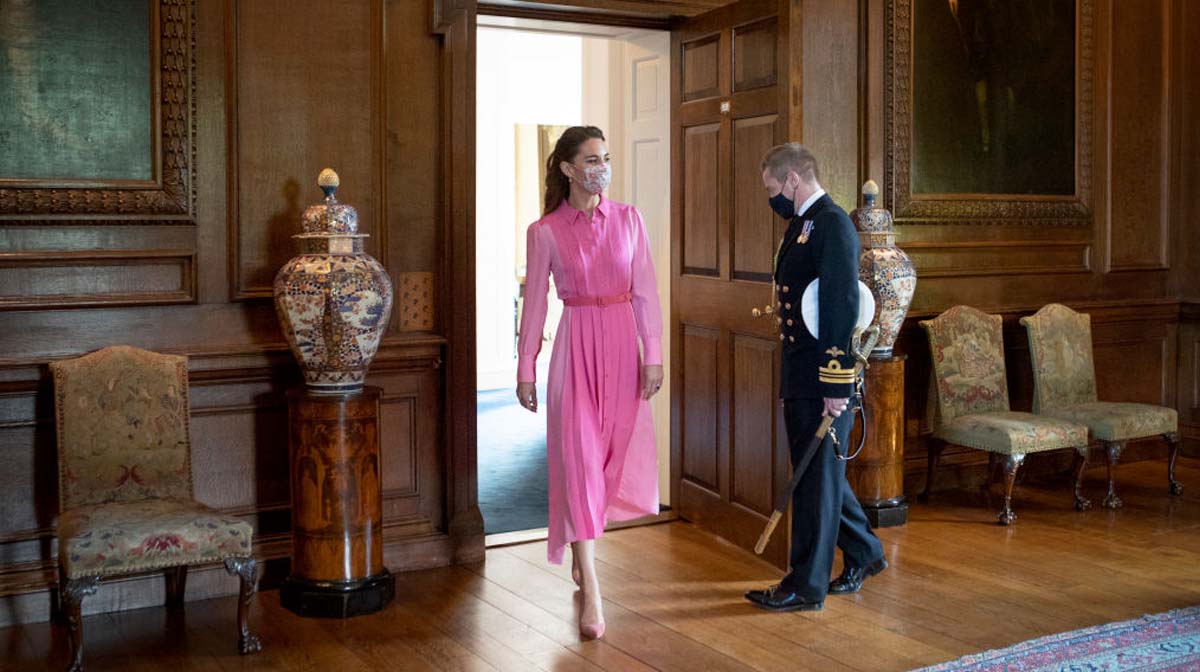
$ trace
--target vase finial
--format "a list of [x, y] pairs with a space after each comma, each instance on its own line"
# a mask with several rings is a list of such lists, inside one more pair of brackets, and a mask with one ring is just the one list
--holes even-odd
[[872, 179], [868, 179], [863, 185], [861, 190], [863, 195], [865, 205], [868, 207], [873, 207], [879, 192], [878, 184]]
[[325, 168], [320, 173], [318, 177], [318, 185], [324, 192], [327, 200], [336, 200], [336, 191], [340, 184], [340, 180], [338, 175], [332, 168]]

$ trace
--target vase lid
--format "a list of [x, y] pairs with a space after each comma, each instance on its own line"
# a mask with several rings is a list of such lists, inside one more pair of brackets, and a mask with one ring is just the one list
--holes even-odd
[[303, 238], [341, 236], [366, 237], [368, 235], [357, 233], [357, 211], [353, 206], [339, 203], [335, 194], [340, 184], [340, 178], [332, 168], [325, 168], [319, 174], [317, 183], [325, 195], [323, 202], [308, 206], [302, 216], [302, 234], [294, 237], [305, 237]]
[[863, 185], [861, 190], [863, 197], [863, 205], [850, 213], [851, 219], [858, 231], [862, 233], [891, 233], [893, 221], [891, 213], [877, 204], [877, 199], [881, 189], [874, 180], [869, 179]]

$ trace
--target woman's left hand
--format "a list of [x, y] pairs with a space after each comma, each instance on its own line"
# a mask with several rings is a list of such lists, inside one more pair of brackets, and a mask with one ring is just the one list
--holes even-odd
[[663, 366], [659, 365], [643, 365], [641, 370], [642, 397], [647, 400], [654, 396], [661, 388], [664, 378]]

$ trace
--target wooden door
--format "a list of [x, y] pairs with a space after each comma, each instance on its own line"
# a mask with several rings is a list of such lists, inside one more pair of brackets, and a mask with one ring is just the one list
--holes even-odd
[[[786, 224], [770, 211], [761, 180], [760, 161], [767, 149], [790, 138], [789, 129], [798, 127], [788, 105], [789, 17], [787, 0], [745, 0], [680, 23], [672, 33], [672, 345], [672, 502], [682, 516], [745, 548], [752, 548], [772, 508], [775, 491], [789, 477], [789, 460], [781, 408], [778, 402], [779, 336], [774, 316], [752, 317], [751, 310], [772, 304], [773, 255]], [[775, 564], [786, 567], [788, 523], [781, 524], [763, 556]]]

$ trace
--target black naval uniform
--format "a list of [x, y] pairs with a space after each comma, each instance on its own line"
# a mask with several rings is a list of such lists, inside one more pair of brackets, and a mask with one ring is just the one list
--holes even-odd
[[[858, 313], [859, 240], [848, 215], [825, 194], [803, 212], [792, 218], [778, 252], [775, 273], [782, 345], [781, 390], [793, 466], [798, 463], [822, 419], [823, 399], [853, 397], [855, 361], [851, 351], [851, 340]], [[821, 602], [826, 595], [836, 546], [843, 551], [846, 567], [865, 567], [883, 558], [883, 551], [845, 477], [845, 462], [837, 459], [833, 439], [827, 436], [792, 496], [792, 532], [789, 573], [779, 586], [810, 601]], [[800, 301], [805, 287], [819, 277], [819, 338], [814, 338], [802, 322]], [[844, 456], [849, 443], [853, 414], [847, 409], [832, 423]]]

